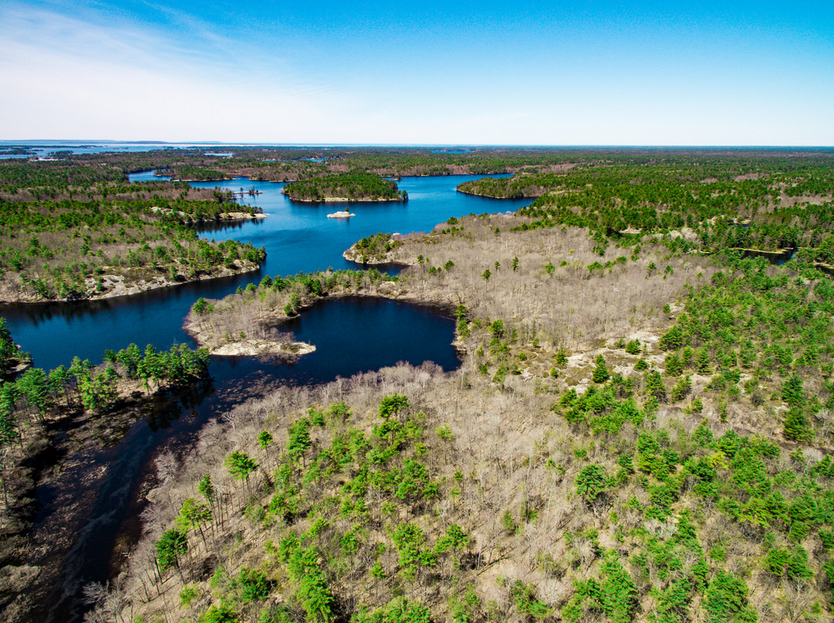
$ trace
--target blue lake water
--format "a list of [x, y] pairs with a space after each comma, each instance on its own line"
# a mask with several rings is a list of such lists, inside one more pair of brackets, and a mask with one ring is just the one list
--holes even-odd
[[13, 336], [23, 349], [33, 354], [35, 365], [48, 370], [71, 361], [73, 355], [99, 363], [106, 349], [118, 350], [132, 343], [142, 346], [149, 343], [163, 350], [176, 343], [191, 343], [180, 326], [197, 297], [221, 298], [250, 283], [258, 283], [266, 275], [286, 275], [319, 270], [360, 268], [342, 258], [342, 252], [359, 239], [379, 232], [402, 233], [428, 230], [452, 216], [460, 217], [468, 214], [512, 210], [528, 204], [530, 200], [494, 200], [457, 193], [458, 183], [481, 176], [405, 177], [398, 186], [408, 192], [410, 200], [404, 203], [361, 203], [349, 205], [356, 216], [348, 220], [326, 218], [327, 213], [340, 209], [343, 205], [298, 203], [290, 201], [280, 191], [284, 184], [237, 179], [225, 182], [195, 183], [195, 186], [228, 188], [236, 191], [253, 188], [264, 193], [253, 197], [246, 196], [242, 202], [263, 208], [267, 218], [201, 234], [217, 241], [232, 238], [267, 248], [267, 259], [260, 272], [162, 289], [131, 297], [65, 304], [18, 305], [0, 307], [0, 316], [6, 317]]
[[[143, 492], [154, 471], [154, 460], [162, 448], [189, 449], [204, 423], [247, 397], [259, 395], [275, 384], [321, 383], [405, 361], [417, 365], [429, 360], [448, 371], [460, 365], [452, 345], [454, 318], [441, 310], [384, 299], [346, 298], [321, 301], [281, 328], [295, 333], [297, 339], [316, 345], [317, 350], [291, 365], [248, 358], [211, 358], [211, 382], [192, 388], [172, 404], [160, 406], [130, 427], [116, 445], [98, 450], [88, 463], [69, 465], [56, 485], [38, 487], [37, 498], [41, 505], [36, 528], [60, 507], [62, 491], [85, 501], [74, 539], [64, 549], [54, 550], [47, 539], [44, 552], [61, 562], [64, 573], [40, 619], [44, 621], [76, 621], [85, 611], [79, 600], [81, 587], [89, 581], [104, 582], [113, 576], [124, 556], [120, 548], [129, 547], [139, 533], [139, 515], [145, 503]], [[220, 298], [267, 275], [284, 275], [328, 269], [359, 268], [343, 259], [342, 252], [360, 238], [380, 232], [428, 231], [453, 216], [518, 209], [529, 201], [497, 201], [456, 193], [456, 186], [474, 176], [405, 178], [398, 186], [410, 194], [408, 203], [362, 203], [349, 205], [356, 216], [348, 220], [327, 219], [326, 214], [345, 206], [293, 203], [280, 193], [283, 184], [239, 180], [194, 185], [262, 191], [242, 201], [262, 208], [267, 218], [201, 233], [206, 238], [218, 240], [233, 238], [267, 248], [267, 261], [259, 272], [158, 290], [131, 297], [65, 304], [12, 305], [0, 308], [16, 341], [34, 356], [35, 365], [47, 370], [70, 362], [74, 355], [98, 363], [106, 349], [121, 349], [132, 343], [167, 349], [174, 343], [191, 342], [181, 327], [184, 318], [198, 297]], [[107, 467], [103, 481], [90, 485], [87, 473], [98, 465]], [[157, 179], [147, 172], [130, 176], [136, 181]]]
[[343, 259], [342, 253], [359, 239], [381, 232], [394, 233], [429, 232], [436, 225], [453, 216], [460, 217], [468, 214], [512, 210], [528, 205], [531, 200], [492, 200], [456, 192], [457, 184], [484, 176], [449, 176], [445, 177], [408, 177], [397, 183], [399, 188], [408, 192], [409, 202], [365, 203], [350, 203], [350, 211], [357, 215], [348, 219], [328, 219], [327, 214], [344, 208], [345, 204], [313, 204], [289, 201], [279, 190], [285, 185], [271, 182], [255, 182], [243, 179], [220, 182], [193, 183], [197, 187], [211, 188], [218, 187], [235, 191], [254, 189], [264, 193], [253, 197], [246, 195], [241, 202], [261, 208], [268, 218], [218, 232], [205, 232], [204, 237], [217, 240], [234, 239], [252, 242], [256, 246], [266, 246], [267, 254], [264, 272], [271, 275], [284, 275], [328, 269], [350, 269], [358, 266]]

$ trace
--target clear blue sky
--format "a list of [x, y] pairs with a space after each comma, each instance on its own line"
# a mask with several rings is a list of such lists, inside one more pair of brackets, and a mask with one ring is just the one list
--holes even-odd
[[230, 0], [188, 1], [162, 4], [130, 0], [4, 2], [0, 6], [0, 139], [80, 139], [308, 143], [614, 145], [834, 145], [834, 1], [613, 2], [593, 0], [506, 3], [421, 0], [417, 2], [258, 2]]

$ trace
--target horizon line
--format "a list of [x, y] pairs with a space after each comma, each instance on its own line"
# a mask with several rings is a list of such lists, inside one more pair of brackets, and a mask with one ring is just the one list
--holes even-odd
[[376, 147], [439, 148], [506, 148], [513, 147], [563, 149], [569, 148], [624, 149], [652, 148], [657, 149], [834, 149], [834, 145], [718, 144], [548, 144], [522, 143], [360, 143], [248, 142], [227, 142], [206, 140], [188, 141], [136, 140], [100, 139], [0, 139], [0, 145], [9, 146], [41, 145], [46, 146], [67, 144], [78, 145], [108, 144], [119, 145], [153, 145], [227, 147], [311, 147], [315, 148]]

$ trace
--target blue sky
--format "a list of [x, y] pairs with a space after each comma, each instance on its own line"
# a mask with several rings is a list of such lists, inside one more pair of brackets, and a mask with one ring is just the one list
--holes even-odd
[[496, 3], [492, 2], [263, 2], [211, 0], [160, 4], [135, 0], [23, 2], [4, 0], [0, 9], [0, 139], [85, 139], [299, 143], [628, 145], [834, 145], [834, 2], [654, 2], [620, 3], [597, 1]]

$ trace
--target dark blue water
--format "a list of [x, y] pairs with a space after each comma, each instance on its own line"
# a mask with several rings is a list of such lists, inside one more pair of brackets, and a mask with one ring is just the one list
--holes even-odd
[[48, 612], [38, 613], [43, 621], [78, 620], [84, 611], [75, 596], [82, 586], [91, 581], [104, 582], [116, 572], [123, 561], [125, 552], [141, 532], [139, 514], [146, 505], [142, 492], [160, 448], [190, 448], [205, 422], [250, 397], [262, 394], [277, 383], [302, 384], [341, 377], [393, 365], [402, 360], [417, 364], [430, 360], [447, 370], [455, 369], [459, 362], [450, 341], [454, 328], [454, 318], [424, 306], [404, 304], [385, 299], [346, 298], [325, 301], [305, 311], [288, 325], [299, 339], [315, 344], [317, 351], [299, 358], [294, 365], [243, 358], [213, 358], [211, 364], [212, 383], [192, 388], [169, 403], [160, 402], [147, 416], [147, 425], [133, 425], [118, 445], [101, 450], [92, 463], [108, 465], [106, 476], [95, 483], [93, 492], [85, 477], [87, 467], [72, 464], [58, 483], [38, 488], [38, 500], [43, 505], [38, 520], [46, 519], [61, 502], [61, 494], [70, 491], [88, 504], [76, 538], [65, 552], [52, 551], [66, 566], [61, 588], [63, 595], [52, 604]]
[[[454, 333], [455, 322], [451, 313], [441, 314], [436, 309], [384, 299], [350, 298], [321, 303], [302, 312], [301, 316], [283, 325], [293, 332], [298, 340], [316, 345], [317, 351], [301, 357], [291, 373], [294, 380], [331, 379], [337, 376], [347, 377], [356, 373], [393, 365], [401, 360], [415, 364], [433, 360], [445, 370], [455, 369], [460, 363], [449, 339]], [[338, 322], [333, 322], [334, 316], [338, 317]]]
[[276, 360], [241, 357], [213, 357], [209, 366], [217, 387], [235, 383], [245, 385], [267, 380], [299, 385], [333, 380], [338, 377], [346, 378], [357, 373], [370, 371], [404, 362], [417, 365], [430, 360], [448, 372], [459, 365], [457, 354], [451, 343], [454, 332], [455, 320], [451, 312], [428, 306], [417, 305], [380, 298], [346, 297], [322, 300], [312, 307], [303, 310], [299, 316], [278, 325], [280, 330], [293, 332], [297, 340], [316, 346], [316, 351], [300, 357], [292, 364]]
[[[221, 298], [252, 282], [257, 284], [266, 275], [286, 275], [332, 268], [360, 268], [342, 258], [343, 251], [360, 238], [382, 232], [430, 231], [437, 223], [467, 214], [513, 210], [528, 204], [530, 200], [494, 200], [457, 193], [456, 185], [479, 176], [448, 176], [441, 177], [404, 178], [398, 186], [408, 192], [410, 199], [407, 203], [368, 203], [350, 204], [356, 216], [348, 220], [326, 218], [327, 214], [342, 208], [343, 204], [310, 204], [291, 202], [280, 191], [282, 184], [241, 179], [224, 182], [194, 184], [198, 186], [227, 188], [235, 190], [255, 188], [264, 194], [246, 198], [242, 201], [262, 208], [268, 218], [202, 233], [204, 237], [217, 240], [232, 238], [266, 247], [267, 260], [259, 272], [223, 279], [176, 286], [125, 298], [67, 304], [17, 305], [0, 307], [0, 316], [6, 317], [12, 334], [21, 347], [33, 355], [35, 365], [48, 370], [71, 361], [73, 355], [99, 363], [105, 349], [119, 350], [134, 342], [141, 346], [150, 343], [163, 350], [176, 343], [191, 343], [180, 326], [197, 297]], [[334, 307], [332, 323], [348, 326]]]
[[[154, 461], [162, 448], [187, 451], [205, 423], [245, 399], [264, 394], [272, 385], [320, 383], [402, 362], [418, 365], [428, 360], [449, 371], [460, 365], [452, 345], [454, 317], [440, 310], [383, 299], [345, 298], [322, 301], [280, 328], [294, 332], [297, 339], [316, 345], [317, 350], [292, 364], [249, 358], [211, 358], [211, 381], [147, 412], [144, 420], [129, 427], [117, 445], [97, 451], [85, 461], [69, 465], [54, 486], [40, 486], [36, 496], [42, 506], [35, 530], [66, 502], [61, 493], [86, 501], [79, 507], [73, 539], [66, 549], [56, 550], [49, 544], [48, 528], [43, 546], [47, 556], [61, 560], [63, 574], [47, 612], [39, 612], [40, 621], [78, 621], [85, 611], [79, 599], [81, 587], [92, 581], [105, 582], [117, 571], [125, 553], [139, 535], [139, 515], [145, 504], [143, 492], [154, 472]], [[339, 207], [292, 203], [280, 194], [281, 184], [236, 180], [221, 185], [229, 189], [256, 188], [264, 194], [246, 198], [270, 215], [264, 220], [206, 233], [216, 239], [232, 237], [266, 246], [269, 258], [265, 269], [256, 274], [179, 286], [127, 298], [71, 304], [17, 305], [1, 309], [17, 342], [33, 354], [36, 366], [48, 369], [67, 363], [76, 355], [98, 363], [105, 350], [152, 343], [159, 348], [190, 340], [181, 330], [182, 321], [197, 297], [219, 298], [250, 282], [259, 282], [263, 275], [351, 267], [340, 254], [357, 239], [382, 231], [396, 232], [425, 231], [453, 216], [517, 208], [524, 203], [493, 201], [457, 193], [454, 187], [470, 177], [408, 178], [400, 185], [412, 198], [408, 203], [350, 205], [356, 216], [349, 221], [327, 219], [325, 214]], [[91, 486], [87, 471], [105, 467], [105, 478]]]

